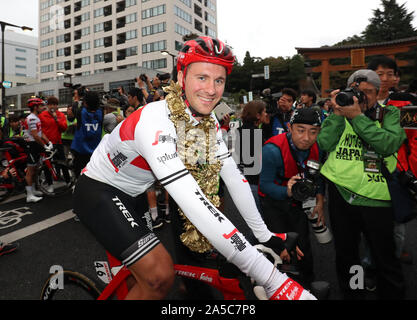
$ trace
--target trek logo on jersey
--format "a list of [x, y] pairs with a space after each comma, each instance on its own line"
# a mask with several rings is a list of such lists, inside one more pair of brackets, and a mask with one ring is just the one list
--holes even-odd
[[224, 238], [229, 240], [229, 238], [231, 242], [237, 250], [242, 251], [246, 248], [246, 242], [239, 236], [238, 231], [236, 228], [230, 233], [228, 234], [223, 234], [223, 236]]
[[158, 145], [160, 142], [163, 143], [167, 142], [176, 143], [176, 139], [169, 134], [168, 135], [164, 135], [160, 134], [164, 131], [159, 131], [161, 130], [157, 131], [155, 136], [155, 140], [152, 144], [152, 146]]
[[167, 154], [166, 152], [163, 156], [157, 157], [157, 160], [161, 163], [165, 164], [165, 162], [173, 159], [178, 157], [178, 156], [177, 152], [176, 152], [172, 154]]
[[219, 222], [221, 222], [226, 219], [225, 218], [221, 216], [217, 209], [208, 202], [200, 192], [198, 189], [195, 192], [196, 195], [199, 196], [199, 200], [203, 202], [203, 203], [210, 212], [217, 218]]
[[123, 215], [127, 220], [132, 228], [136, 227], [140, 227], [139, 226], [135, 221], [133, 217], [131, 216], [130, 212], [126, 209], [124, 205], [118, 197], [117, 196], [113, 198], [112, 199], [112, 200], [122, 213]]

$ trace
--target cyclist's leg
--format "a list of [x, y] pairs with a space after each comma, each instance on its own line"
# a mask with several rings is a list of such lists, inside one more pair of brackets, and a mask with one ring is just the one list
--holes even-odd
[[132, 288], [127, 297], [131, 299], [162, 298], [166, 295], [174, 280], [174, 273], [172, 260], [167, 252], [151, 229], [151, 221], [148, 211], [146, 193], [134, 198], [111, 186], [81, 175], [74, 191], [74, 210], [80, 220], [93, 234], [106, 250], [131, 270], [137, 283]]
[[[180, 236], [184, 231], [183, 227], [184, 221], [180, 216], [178, 212], [178, 206], [172, 198], [170, 198], [170, 208], [172, 208], [172, 214], [171, 218], [173, 242], [176, 261], [179, 264], [195, 266], [207, 268], [217, 269], [217, 261], [214, 259], [208, 259], [209, 254], [200, 254], [192, 251], [181, 242]], [[183, 298], [187, 300], [210, 300], [221, 299], [220, 294], [210, 287], [210, 285], [196, 279], [190, 279], [183, 277], [181, 279], [183, 286], [180, 287], [180, 292]]]
[[36, 197], [37, 193], [34, 189], [34, 182], [36, 181], [37, 165], [40, 158], [41, 147], [38, 143], [34, 142], [29, 142], [27, 148], [27, 169], [25, 177], [26, 185], [27, 201], [34, 202], [38, 201], [42, 199], [42, 197]]
[[130, 290], [126, 298], [127, 299], [141, 300], [150, 299], [163, 299], [168, 293], [173, 284], [175, 277], [173, 265], [173, 262], [169, 254], [162, 244], [159, 244], [143, 257], [128, 268], [135, 277], [136, 283]]

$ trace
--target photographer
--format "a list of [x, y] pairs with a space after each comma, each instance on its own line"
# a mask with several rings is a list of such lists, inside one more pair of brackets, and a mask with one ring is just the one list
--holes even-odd
[[363, 298], [364, 291], [350, 287], [351, 276], [350, 270], [352, 266], [361, 264], [359, 253], [360, 233], [364, 234], [369, 244], [372, 256], [375, 260], [377, 279], [377, 297], [383, 299], [404, 299], [404, 281], [400, 263], [395, 254], [395, 250], [393, 229], [394, 225], [391, 199], [386, 180], [381, 171], [384, 167], [383, 162], [390, 172], [394, 171], [397, 162], [393, 154], [398, 150], [405, 138], [405, 134], [400, 125], [400, 111], [392, 106], [382, 107], [377, 100], [381, 82], [377, 74], [371, 70], [358, 70], [348, 78], [348, 89], [344, 92], [335, 91], [331, 93], [334, 112], [325, 119], [317, 141], [320, 148], [330, 153], [320, 172], [329, 180], [329, 213], [335, 241], [336, 257], [336, 267], [341, 289], [346, 299]]
[[289, 88], [285, 88], [281, 91], [282, 95], [276, 103], [276, 107], [272, 114], [270, 114], [270, 121], [272, 129], [272, 136], [274, 136], [288, 131], [288, 123], [291, 117], [293, 103], [295, 102], [297, 95], [294, 89]]
[[103, 112], [100, 107], [100, 99], [97, 92], [89, 91], [85, 91], [83, 99], [83, 103], [81, 108], [73, 108], [73, 112], [77, 120], [77, 126], [71, 146], [71, 149], [74, 155], [74, 169], [77, 179], [81, 171], [89, 161], [90, 157], [97, 146], [100, 142], [102, 134]]
[[307, 160], [320, 161], [320, 153], [316, 141], [318, 135], [320, 131], [321, 119], [318, 112], [309, 108], [295, 110], [289, 122], [288, 128], [289, 132], [274, 136], [266, 142], [262, 150], [262, 169], [259, 181], [259, 193], [263, 217], [268, 228], [282, 232], [288, 232], [293, 231], [299, 233], [299, 248], [303, 254], [303, 258], [299, 263], [303, 279], [299, 280], [304, 286], [308, 286], [314, 280], [313, 259], [309, 236], [309, 221], [305, 212], [308, 208], [318, 215], [319, 222], [324, 222], [323, 205], [324, 187], [312, 191], [311, 198], [304, 201], [295, 200], [293, 196], [293, 187], [300, 178], [308, 178], [306, 168]]
[[[158, 101], [160, 98], [160, 96], [158, 92], [154, 87], [151, 81], [147, 75], [145, 74], [141, 74], [136, 80], [139, 87], [144, 96], [146, 103], [149, 103], [154, 101]], [[146, 90], [145, 85], [145, 83], [147, 88]]]

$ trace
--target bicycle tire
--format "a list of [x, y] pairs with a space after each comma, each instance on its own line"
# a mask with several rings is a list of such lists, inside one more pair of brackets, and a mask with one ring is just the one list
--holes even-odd
[[[95, 283], [83, 274], [76, 272], [68, 270], [63, 270], [49, 276], [42, 288], [40, 296], [40, 300], [84, 300], [91, 299], [96, 300], [100, 296], [101, 292], [97, 287]], [[58, 285], [54, 284], [54, 279], [63, 279], [62, 288], [59, 288]], [[86, 297], [84, 299], [81, 297]]]
[[74, 185], [76, 180], [74, 172], [71, 166], [69, 166], [66, 162], [58, 161], [53, 161], [52, 164], [55, 168], [57, 164], [60, 168], [68, 171], [70, 181], [66, 182], [63, 176], [63, 174], [57, 171], [58, 180], [54, 181], [52, 178], [53, 186], [53, 192], [48, 192], [48, 186], [47, 179], [45, 173], [46, 170], [50, 171], [45, 164], [40, 168], [36, 179], [36, 183], [37, 189], [41, 191], [45, 195], [49, 197], [59, 196], [67, 193], [71, 191]]

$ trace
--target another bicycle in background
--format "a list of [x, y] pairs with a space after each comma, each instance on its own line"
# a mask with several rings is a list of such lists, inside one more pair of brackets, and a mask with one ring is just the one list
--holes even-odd
[[[15, 143], [13, 140], [7, 141], [0, 147], [0, 154], [3, 154], [0, 164], [0, 202], [4, 201], [12, 195], [21, 192], [25, 190], [25, 173], [27, 161], [27, 156], [22, 147]], [[38, 167], [38, 174], [36, 180], [36, 185], [37, 189], [43, 192], [47, 196], [58, 196], [66, 193], [70, 191], [75, 183], [75, 175], [70, 165], [65, 161], [55, 160], [54, 157], [56, 150], [49, 152], [42, 152]], [[51, 192], [50, 184], [53, 186], [53, 192]], [[63, 174], [68, 171], [68, 174]]]

